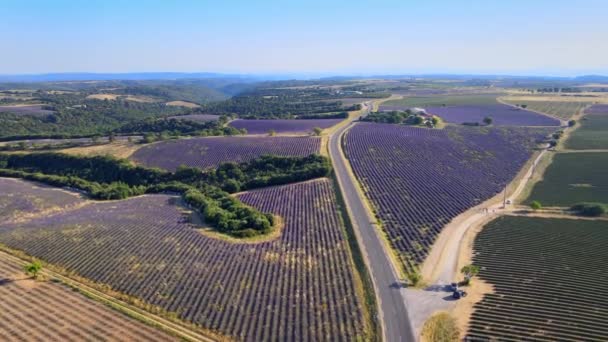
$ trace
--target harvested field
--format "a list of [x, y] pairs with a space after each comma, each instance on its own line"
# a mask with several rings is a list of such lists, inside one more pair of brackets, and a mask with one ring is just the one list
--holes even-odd
[[211, 168], [225, 162], [244, 162], [268, 154], [283, 156], [307, 156], [311, 154], [319, 153], [321, 140], [317, 137], [258, 137], [232, 136], [230, 137], [217, 137], [197, 138], [166, 141], [142, 147], [132, 155], [131, 159], [146, 166], [157, 167], [173, 171], [181, 165], [203, 168]]
[[344, 120], [342, 119], [324, 119], [290, 120], [245, 120], [239, 119], [231, 122], [230, 126], [240, 129], [246, 129], [248, 134], [263, 134], [268, 133], [271, 129], [277, 133], [312, 133], [314, 128], [317, 127], [325, 129], [333, 126]]
[[544, 341], [608, 341], [608, 297], [604, 296], [605, 281], [608, 277], [606, 262], [608, 258], [608, 226], [605, 221], [555, 219], [505, 216], [490, 222], [475, 238], [473, 263], [481, 267], [479, 278], [495, 286], [495, 293], [485, 295], [482, 301], [475, 305], [466, 340], [474, 341], [505, 340], [521, 341], [525, 340]]
[[469, 208], [479, 204], [503, 190], [530, 157], [537, 140], [545, 136], [550, 130], [533, 128], [483, 128], [454, 126], [441, 130], [418, 128], [399, 125], [367, 123], [358, 123], [348, 131], [345, 137], [345, 153], [357, 178], [362, 185], [365, 195], [370, 201], [391, 245], [398, 253], [407, 271], [414, 271], [426, 257], [430, 247], [445, 225], [452, 219]]
[[8, 258], [2, 253], [0, 257], [0, 323], [0, 340], [5, 341], [51, 341], [86, 340], [90, 339], [108, 341], [168, 341], [177, 339], [164, 333], [128, 317], [88, 298], [61, 284], [48, 281], [43, 282], [35, 281], [26, 277], [21, 266], [14, 261]]
[[0, 224], [0, 242], [75, 272], [80, 275], [175, 313], [181, 318], [211, 330], [248, 341], [276, 340], [317, 340], [350, 341], [366, 337], [361, 302], [356, 293], [356, 277], [338, 212], [331, 183], [327, 178], [248, 192], [239, 196], [242, 201], [263, 211], [275, 213], [283, 218], [284, 226], [281, 236], [273, 241], [254, 244], [240, 244], [207, 237], [190, 224], [183, 211], [173, 204], [178, 200], [175, 196], [159, 195], [143, 196], [122, 201], [95, 202], [75, 210], [33, 219], [27, 223]]
[[54, 188], [42, 185], [36, 185], [16, 179], [6, 178], [0, 178], [0, 223], [23, 217], [30, 216], [51, 211], [61, 210], [73, 206], [83, 200], [77, 195]]
[[108, 100], [117, 100], [118, 98], [122, 98], [129, 101], [140, 102], [146, 103], [159, 102], [160, 101], [151, 97], [140, 95], [133, 95], [111, 94], [91, 94], [86, 97], [87, 99]]
[[526, 201], [528, 203], [535, 200], [539, 201], [545, 206], [570, 206], [579, 202], [600, 202], [608, 204], [608, 153], [604, 152], [590, 152], [588, 153], [559, 153], [555, 154], [553, 161], [548, 167], [542, 180], [535, 185], [530, 195]]
[[168, 119], [186, 120], [198, 122], [214, 121], [219, 119], [220, 115], [208, 114], [189, 114], [187, 115], [172, 116]]
[[602, 105], [595, 105], [587, 109], [583, 118], [579, 123], [582, 126], [574, 130], [567, 141], [564, 146], [568, 149], [582, 150], [587, 149], [608, 149], [608, 107], [607, 103]]
[[169, 101], [171, 102], [167, 102], [166, 105], [171, 106], [178, 106], [190, 108], [197, 108], [201, 106], [195, 103], [184, 101]]
[[514, 105], [526, 105], [528, 109], [544, 113], [566, 120], [570, 118], [586, 106], [592, 103], [591, 101], [572, 101], [554, 100], [550, 101], [537, 99], [533, 97], [517, 97], [511, 98], [508, 97], [501, 99], [505, 102]]
[[428, 113], [439, 116], [447, 122], [460, 124], [463, 123], [482, 123], [485, 117], [491, 117], [493, 120], [493, 125], [504, 126], [560, 126], [560, 121], [544, 115], [502, 104], [495, 104], [493, 105], [464, 105], [440, 107], [425, 107]]
[[500, 94], [468, 94], [464, 95], [455, 95], [433, 96], [420, 96], [406, 97], [401, 99], [386, 101], [380, 106], [380, 110], [404, 110], [411, 107], [431, 107], [448, 106], [471, 105], [481, 106], [482, 105], [493, 105], [497, 104], [496, 98]]
[[20, 115], [42, 116], [54, 113], [55, 112], [51, 110], [47, 110], [43, 109], [43, 105], [38, 104], [34, 105], [20, 105], [0, 106], [0, 113], [4, 112], [9, 113]]

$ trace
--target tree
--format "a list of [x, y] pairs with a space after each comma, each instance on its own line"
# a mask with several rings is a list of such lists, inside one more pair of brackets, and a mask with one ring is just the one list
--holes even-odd
[[28, 264], [24, 266], [24, 270], [26, 274], [31, 276], [35, 279], [37, 279], [38, 275], [42, 268], [42, 264], [38, 261], [32, 261], [34, 262]]
[[437, 116], [433, 116], [431, 119], [431, 120], [433, 124], [434, 125], [436, 126], [439, 122], [440, 121], [438, 117]]
[[268, 132], [269, 137], [270, 136], [274, 136], [276, 135], [276, 131], [274, 129], [270, 129]]
[[487, 116], [485, 118], [484, 116], [483, 123], [486, 125], [491, 125], [493, 123], [493, 119], [491, 117]]
[[313, 132], [315, 136], [320, 136], [323, 130], [319, 127], [315, 127], [314, 129], [313, 127]]
[[538, 201], [532, 201], [530, 204], [531, 209], [536, 210], [538, 210], [542, 208], [542, 204]]
[[571, 127], [572, 127], [576, 125], [576, 120], [569, 120], [568, 122], [568, 126]]
[[528, 105], [526, 104], [522, 104], [521, 107], [525, 109], [526, 109]]
[[470, 284], [470, 282], [471, 278], [475, 276], [479, 273], [481, 267], [471, 264], [465, 266], [461, 269], [461, 274], [462, 272], [465, 278], [464, 282], [466, 286]]

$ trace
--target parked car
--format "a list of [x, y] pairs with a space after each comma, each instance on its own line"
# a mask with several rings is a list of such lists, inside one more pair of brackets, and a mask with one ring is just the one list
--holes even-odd
[[452, 297], [457, 300], [463, 297], [466, 297], [467, 295], [467, 293], [465, 291], [461, 290], [456, 290], [455, 292], [454, 290]]

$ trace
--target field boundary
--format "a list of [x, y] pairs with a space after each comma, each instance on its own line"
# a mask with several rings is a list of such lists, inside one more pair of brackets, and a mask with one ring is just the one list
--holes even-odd
[[[564, 126], [568, 123], [566, 122], [571, 119], [576, 113], [572, 115], [569, 119], [565, 120], [561, 118], [547, 113], [532, 109], [526, 108], [517, 107], [517, 106], [504, 101], [503, 96], [496, 97], [496, 101], [501, 104], [507, 105], [514, 108], [521, 109], [532, 112], [552, 118], [557, 120], [560, 122], [560, 126]], [[554, 126], [550, 126], [548, 127], [552, 127]]]
[[350, 250], [350, 253], [354, 268], [354, 271], [361, 284], [364, 297], [364, 303], [366, 314], [366, 325], [370, 324], [371, 341], [381, 341], [382, 330], [378, 320], [378, 302], [374, 288], [373, 280], [369, 272], [369, 268], [360, 246], [356, 231], [353, 226], [352, 221], [347, 211], [346, 206], [341, 189], [334, 171], [332, 171], [331, 179], [335, 194], [339, 213]]
[[[228, 341], [230, 338], [215, 336], [213, 337], [204, 335], [187, 327], [182, 324], [174, 322], [134, 306], [85, 284], [70, 277], [61, 274], [48, 268], [44, 268], [41, 273], [64, 284], [91, 299], [101, 303], [119, 312], [146, 324], [159, 329], [187, 341], [202, 341], [206, 342], [219, 341]], [[36, 259], [28, 255], [0, 245], [0, 257], [4, 257], [22, 266], [26, 265], [28, 261], [24, 256], [31, 260]]]

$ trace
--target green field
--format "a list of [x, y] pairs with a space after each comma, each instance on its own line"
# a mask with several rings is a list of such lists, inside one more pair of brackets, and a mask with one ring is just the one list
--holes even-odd
[[432, 106], [440, 106], [444, 105], [448, 106], [457, 105], [480, 105], [495, 104], [497, 103], [496, 99], [500, 94], [476, 94], [474, 95], [456, 95], [434, 96], [407, 97], [402, 99], [387, 101], [382, 105], [393, 106], [421, 107]]
[[557, 153], [544, 174], [544, 179], [535, 185], [530, 195], [526, 201], [528, 203], [535, 200], [539, 201], [545, 206], [570, 206], [579, 202], [600, 202], [608, 204], [608, 153], [597, 152], [583, 153]]
[[586, 102], [580, 101], [575, 102], [555, 101], [520, 100], [508, 99], [503, 99], [504, 102], [514, 105], [527, 105], [527, 109], [544, 113], [566, 120], [591, 103], [592, 102]]
[[581, 126], [572, 133], [567, 141], [564, 146], [568, 149], [578, 150], [591, 149], [608, 149], [608, 115], [599, 115], [595, 114], [585, 116], [580, 122]]
[[475, 304], [466, 340], [545, 341], [608, 341], [608, 297], [605, 293], [608, 270], [605, 263], [608, 258], [608, 221], [600, 221], [503, 216], [487, 224], [475, 239], [473, 263], [481, 268], [479, 277], [494, 286], [494, 293], [484, 295], [481, 301]]

